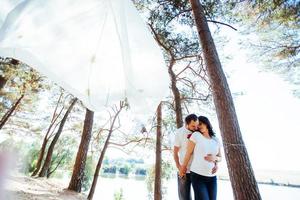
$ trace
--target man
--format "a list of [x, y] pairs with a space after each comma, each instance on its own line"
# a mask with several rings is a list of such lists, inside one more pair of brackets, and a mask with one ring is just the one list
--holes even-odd
[[179, 173], [182, 165], [184, 161], [185, 153], [186, 155], [187, 146], [189, 138], [193, 132], [197, 130], [198, 124], [198, 120], [197, 115], [193, 114], [189, 114], [185, 119], [185, 126], [181, 127], [182, 128], [177, 129], [175, 137], [174, 152], [174, 158], [178, 172], [178, 190], [179, 200], [191, 200], [191, 183], [189, 167], [191, 167], [190, 166], [191, 161], [187, 167], [186, 175], [182, 178]]
[[[174, 152], [174, 158], [178, 172], [178, 190], [179, 200], [192, 200], [191, 195], [191, 185], [190, 170], [190, 166], [193, 158], [192, 157], [187, 167], [185, 176], [182, 175], [184, 174], [180, 174], [185, 155], [186, 154], [188, 141], [193, 132], [198, 130], [198, 119], [197, 115], [193, 114], [189, 114], [185, 119], [185, 126], [181, 127], [182, 128], [177, 129], [175, 137]], [[218, 167], [217, 163], [215, 163], [215, 167], [213, 168], [212, 173], [216, 173]]]

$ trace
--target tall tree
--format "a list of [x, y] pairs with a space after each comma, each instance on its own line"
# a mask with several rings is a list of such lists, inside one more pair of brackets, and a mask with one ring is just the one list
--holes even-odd
[[157, 115], [156, 138], [156, 155], [155, 172], [154, 191], [154, 200], [161, 200], [162, 198], [161, 184], [162, 180], [161, 181], [162, 169], [162, 152], [161, 148], [162, 132], [162, 103], [160, 103], [157, 109]]
[[4, 115], [1, 119], [0, 122], [0, 130], [1, 130], [8, 120], [12, 115], [15, 110], [17, 109], [20, 104], [22, 99], [24, 98], [24, 94], [21, 94], [21, 95], [13, 105]]
[[14, 69], [18, 64], [19, 66], [19, 61], [16, 60], [11, 58], [4, 58], [0, 57], [0, 71], [2, 71], [2, 74], [0, 74], [0, 92], [5, 85], [8, 80], [7, 73], [7, 72], [11, 70], [9, 68], [13, 67]]
[[49, 146], [45, 160], [42, 168], [40, 172], [39, 173], [39, 177], [45, 177], [49, 171], [51, 164], [52, 157], [55, 146], [62, 132], [69, 115], [72, 110], [74, 106], [77, 101], [77, 98], [75, 98], [71, 100], [71, 103], [64, 115], [61, 121], [58, 129], [52, 140], [50, 145]]
[[55, 107], [54, 111], [52, 115], [51, 121], [46, 133], [43, 139], [42, 145], [40, 150], [36, 166], [35, 165], [35, 169], [33, 172], [31, 176], [33, 176], [37, 175], [42, 165], [42, 160], [43, 162], [44, 155], [46, 151], [47, 144], [49, 140], [51, 137], [51, 131], [53, 128], [57, 120], [61, 114], [63, 110], [63, 107], [58, 113], [58, 107], [61, 101], [63, 95], [62, 91], [61, 93]]
[[234, 105], [230, 90], [223, 70], [218, 55], [215, 45], [208, 26], [206, 17], [202, 6], [199, 0], [190, 0], [199, 36], [199, 39], [201, 44], [206, 65], [212, 88], [214, 102], [216, 109], [224, 146], [225, 156], [227, 161], [229, 173], [235, 199], [240, 200], [248, 199], [251, 200], [257, 200], [261, 198], [254, 174], [242, 136], [239, 125]]
[[[137, 7], [145, 13], [146, 13], [148, 24], [156, 41], [163, 51], [170, 79], [170, 87], [172, 95], [167, 106], [174, 110], [175, 117], [175, 125], [178, 128], [183, 126], [183, 117], [184, 111], [188, 112], [187, 105], [191, 105], [191, 103], [196, 103], [208, 101], [210, 96], [209, 85], [205, 85], [208, 81], [206, 79], [204, 66], [199, 52], [200, 48], [196, 33], [190, 25], [192, 21], [187, 13], [191, 12], [189, 4], [176, 1], [158, 1], [152, 0], [148, 1], [142, 0], [135, 0]], [[204, 80], [199, 82], [199, 77]]]
[[78, 192], [81, 192], [84, 175], [84, 171], [86, 163], [86, 160], [90, 142], [92, 135], [94, 112], [86, 108], [86, 112], [84, 124], [81, 140], [78, 150], [75, 163], [73, 169], [72, 176], [69, 184], [68, 189], [71, 190]]
[[110, 127], [108, 131], [108, 134], [101, 152], [95, 171], [93, 180], [88, 196], [88, 200], [92, 200], [93, 198], [93, 197], [97, 183], [99, 174], [102, 164], [106, 151], [109, 145], [111, 136], [115, 129], [115, 123], [120, 114], [122, 110], [126, 105], [126, 102], [122, 101], [121, 101], [119, 106], [120, 107], [115, 110], [115, 114], [111, 122]]
[[174, 104], [176, 116], [176, 122], [177, 128], [179, 128], [183, 126], [183, 117], [182, 110], [181, 99], [181, 95], [177, 85], [177, 78], [175, 73], [174, 72], [173, 68], [175, 61], [176, 60], [172, 59], [168, 67], [168, 72], [170, 77], [171, 83], [171, 88], [174, 98]]
[[0, 70], [2, 81], [6, 86], [4, 89], [0, 88], [0, 110], [6, 110], [3, 115], [1, 121], [0, 129], [2, 129], [5, 124], [9, 121], [10, 117], [20, 109], [21, 111], [21, 103], [25, 100], [26, 103], [31, 102], [38, 93], [46, 88], [46, 84], [43, 81], [42, 77], [38, 73], [28, 66], [14, 59], [8, 58], [0, 58]]

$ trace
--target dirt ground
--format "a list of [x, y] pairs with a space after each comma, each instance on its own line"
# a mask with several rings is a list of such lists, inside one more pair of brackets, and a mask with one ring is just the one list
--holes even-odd
[[4, 192], [0, 192], [2, 193], [2, 197], [0, 197], [0, 200], [84, 200], [87, 198], [84, 195], [69, 191], [65, 189], [68, 186], [58, 181], [53, 179], [49, 180], [42, 178], [33, 178], [21, 175], [16, 175], [8, 177], [4, 184]]

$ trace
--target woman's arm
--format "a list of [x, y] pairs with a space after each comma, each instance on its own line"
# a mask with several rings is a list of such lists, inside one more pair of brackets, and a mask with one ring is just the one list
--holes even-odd
[[217, 172], [218, 168], [218, 162], [221, 162], [222, 159], [221, 154], [220, 147], [217, 155], [216, 156], [216, 160], [215, 158], [214, 164], [215, 164], [212, 170], [212, 174], [215, 174]]
[[221, 162], [222, 158], [220, 148], [219, 149], [217, 155], [207, 154], [204, 158], [206, 161], [211, 162]]
[[216, 154], [216, 158], [215, 162], [221, 162], [222, 160], [221, 150], [220, 147], [217, 155]]
[[182, 165], [182, 167], [180, 171], [180, 176], [182, 176], [186, 173], [187, 167], [188, 164], [190, 160], [194, 150], [195, 144], [193, 141], [189, 140], [188, 142], [187, 151], [185, 156], [184, 161]]

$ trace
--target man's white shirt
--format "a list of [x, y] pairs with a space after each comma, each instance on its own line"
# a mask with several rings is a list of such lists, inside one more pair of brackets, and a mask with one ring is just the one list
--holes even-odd
[[[189, 139], [188, 140], [188, 135], [192, 133], [190, 130], [189, 130], [184, 126], [176, 130], [175, 139], [174, 147], [175, 146], [179, 148], [179, 162], [181, 166], [183, 164], [185, 155], [186, 155], [188, 143]], [[193, 157], [192, 156], [188, 164], [187, 169], [187, 173], [190, 173], [190, 168]]]

